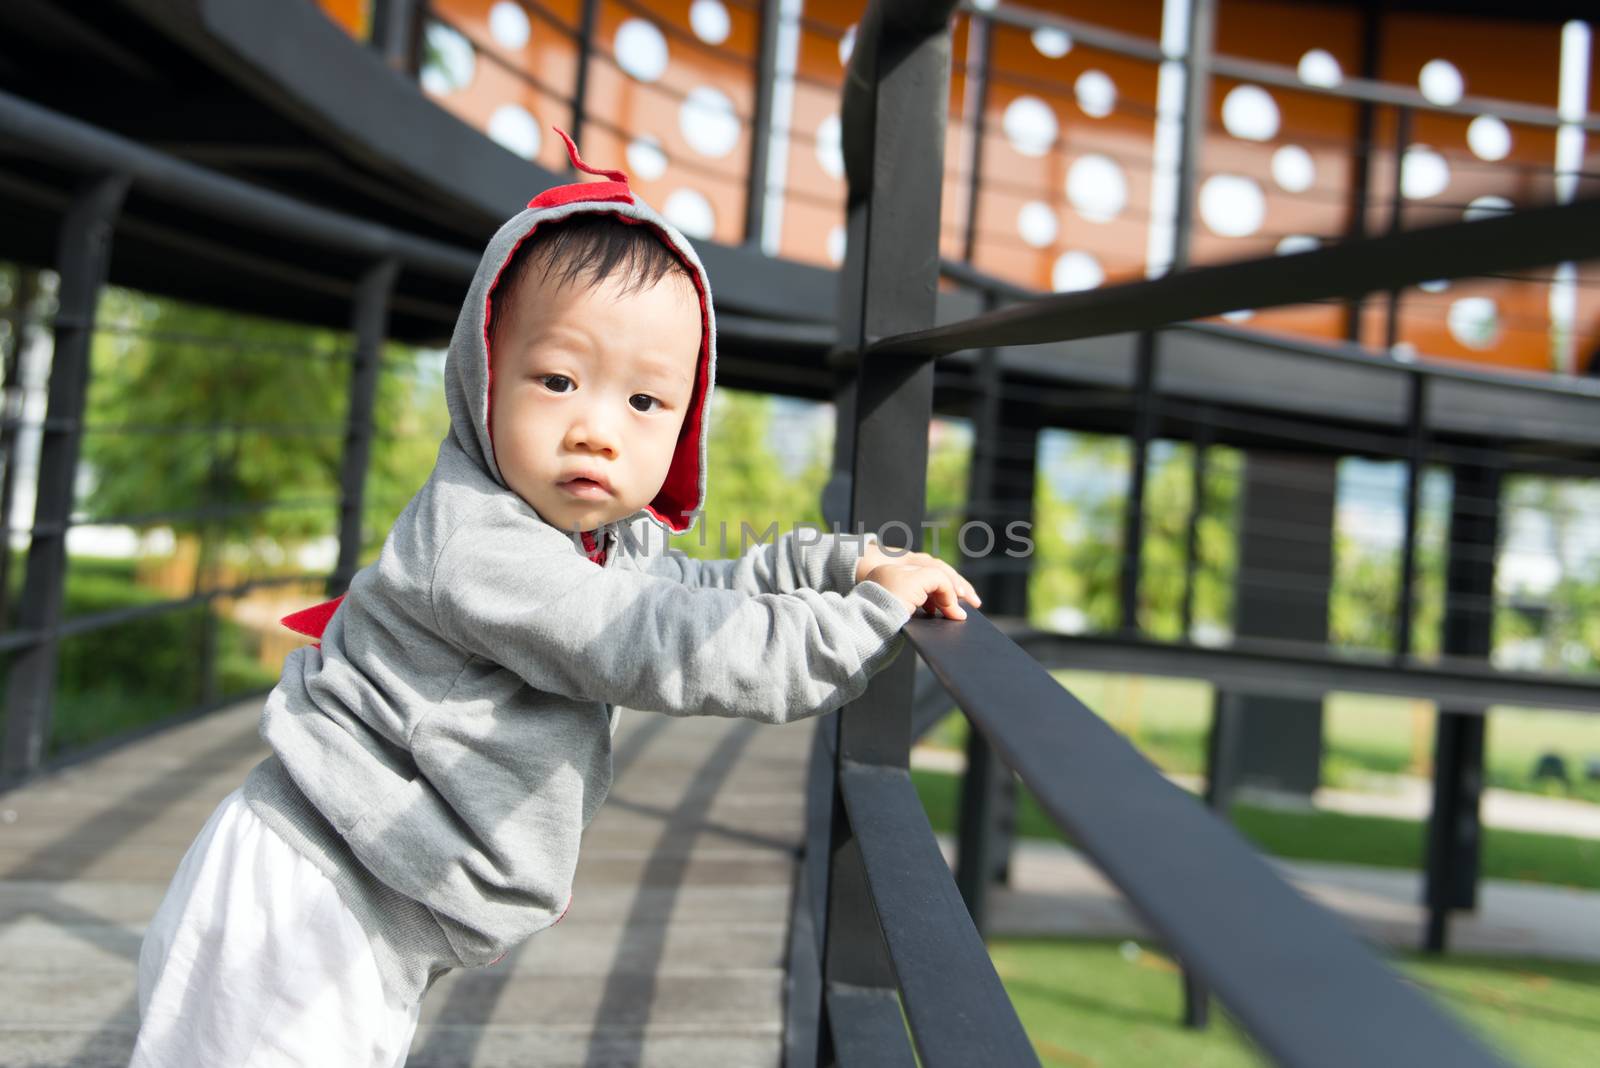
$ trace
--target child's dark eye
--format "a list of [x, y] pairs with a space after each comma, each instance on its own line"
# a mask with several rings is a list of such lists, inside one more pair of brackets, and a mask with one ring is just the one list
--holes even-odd
[[571, 380], [564, 375], [554, 374], [538, 376], [552, 392], [562, 393], [570, 391]]
[[[635, 394], [630, 399], [630, 403], [637, 411], [644, 412], [649, 412], [655, 410], [652, 405], [658, 406], [662, 403], [657, 399], [645, 394]], [[640, 406], [637, 402], [644, 401], [644, 406]]]

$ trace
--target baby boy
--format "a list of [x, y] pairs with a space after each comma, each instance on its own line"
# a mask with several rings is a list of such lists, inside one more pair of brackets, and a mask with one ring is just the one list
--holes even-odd
[[133, 1064], [403, 1064], [423, 994], [448, 969], [490, 964], [567, 910], [582, 833], [608, 792], [617, 707], [784, 722], [831, 711], [854, 699], [903, 646], [898, 631], [917, 608], [960, 620], [977, 595], [953, 568], [925, 554], [887, 554], [868, 538], [794, 531], [731, 560], [700, 561], [667, 550], [666, 533], [687, 531], [704, 502], [708, 415], [715, 374], [715, 327], [708, 278], [689, 242], [630, 191], [624, 174], [586, 167], [567, 141], [574, 165], [608, 179], [549, 189], [503, 226], [489, 244], [462, 309], [445, 366], [450, 427], [430, 478], [393, 525], [377, 562], [356, 574], [345, 596], [285, 620], [322, 641], [291, 653], [264, 709], [260, 732], [273, 751], [218, 808], [182, 861], [140, 952], [141, 1029]]

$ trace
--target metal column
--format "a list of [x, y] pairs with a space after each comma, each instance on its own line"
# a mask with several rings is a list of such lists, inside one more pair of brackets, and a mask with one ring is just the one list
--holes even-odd
[[[924, 327], [934, 322], [939, 260], [940, 183], [926, 181], [925, 161], [943, 159], [950, 63], [947, 4], [874, 6], [859, 28], [844, 98], [845, 154], [849, 185], [847, 258], [842, 281], [840, 347], [861, 354], [870, 339]], [[823, 944], [824, 999], [818, 1046], [818, 1065], [840, 1064], [845, 1058], [876, 1065], [912, 1064], [897, 992], [842, 794], [834, 790]], [[853, 441], [839, 444], [850, 449], [850, 527], [879, 532], [885, 548], [917, 548], [926, 492], [927, 430], [932, 408], [933, 366], [918, 360], [875, 357], [859, 361], [855, 384]], [[836, 773], [851, 764], [907, 767], [915, 657], [903, 654], [873, 678], [864, 696], [840, 712], [829, 727], [837, 730]]]
[[56, 253], [60, 283], [46, 421], [41, 447], [34, 526], [18, 625], [40, 636], [13, 661], [5, 702], [6, 719], [4, 751], [0, 753], [0, 781], [13, 782], [39, 767], [47, 750], [59, 644], [54, 632], [60, 620], [64, 597], [67, 534], [72, 508], [90, 366], [90, 355], [98, 298], [107, 275], [115, 223], [131, 181], [127, 176], [113, 175], [91, 179], [79, 187], [62, 224]]
[[[1479, 804], [1483, 784], [1485, 708], [1440, 707], [1437, 721], [1432, 812], [1427, 827], [1427, 861], [1423, 899], [1428, 911], [1424, 945], [1429, 951], [1443, 951], [1447, 946], [1449, 912], [1453, 909], [1473, 909], [1476, 903], [1481, 831]], [[1481, 466], [1455, 467], [1441, 649], [1446, 656], [1487, 658], [1492, 650], [1495, 559], [1499, 528], [1500, 470]]]
[[329, 597], [345, 592], [358, 567], [361, 547], [366, 476], [368, 472], [374, 426], [375, 401], [391, 293], [399, 270], [398, 262], [390, 258], [371, 265], [357, 284], [353, 315], [354, 350], [351, 375], [350, 403], [341, 469], [341, 500], [338, 562], [328, 584]]

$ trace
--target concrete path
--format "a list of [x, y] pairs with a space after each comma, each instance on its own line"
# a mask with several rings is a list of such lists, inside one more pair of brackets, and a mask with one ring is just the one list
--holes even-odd
[[[1149, 938], [1149, 932], [1118, 892], [1083, 855], [1056, 842], [1019, 841], [1011, 862], [1011, 885], [992, 890], [989, 934], [1003, 936], [1067, 936], [1103, 938]], [[1497, 880], [1484, 880], [1476, 913], [1454, 913], [1450, 929], [1450, 948], [1462, 952], [1537, 957], [1600, 963], [1600, 892]], [[1426, 913], [1420, 904], [1421, 876], [1413, 872], [1310, 862], [1269, 860], [1295, 887], [1337, 914], [1370, 941], [1397, 948], [1417, 948], [1420, 944]], [[941, 835], [941, 846], [953, 864], [954, 841]]]
[[[1483, 794], [1481, 814], [1485, 827], [1600, 840], [1600, 805], [1488, 787]], [[1323, 787], [1313, 792], [1309, 807], [1328, 811], [1420, 821], [1426, 819], [1431, 808], [1431, 784], [1422, 778], [1396, 776], [1373, 776], [1373, 790], [1361, 792]], [[911, 751], [911, 766], [953, 774], [964, 774], [966, 761], [963, 753], [920, 744]], [[1289, 807], [1306, 807], [1299, 800], [1255, 791], [1241, 791], [1241, 798], [1256, 803]], [[1204, 786], [1200, 776], [1169, 774], [1169, 780], [1195, 794]]]
[[[533, 939], [495, 966], [452, 974], [426, 997], [408, 1068], [463, 1066], [777, 1068], [781, 1059], [785, 956], [796, 851], [802, 836], [802, 786], [811, 726], [773, 728], [742, 721], [689, 719], [625, 712], [616, 747], [617, 784], [586, 836], [572, 908], [560, 925]], [[135, 964], [144, 929], [186, 848], [216, 805], [266, 752], [256, 733], [260, 701], [241, 704], [0, 797], [0, 1022], [0, 1066], [126, 1066], [137, 1026]]]

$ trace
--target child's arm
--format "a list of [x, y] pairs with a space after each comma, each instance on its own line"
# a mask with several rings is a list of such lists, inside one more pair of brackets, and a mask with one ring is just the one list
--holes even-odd
[[847, 594], [801, 589], [789, 593], [753, 595], [731, 589], [686, 587], [678, 581], [618, 568], [600, 569], [572, 553], [564, 539], [538, 539], [502, 516], [457, 532], [442, 552], [434, 572], [431, 593], [437, 628], [465, 649], [509, 669], [535, 687], [572, 697], [679, 715], [708, 714], [784, 722], [830, 711], [860, 696], [872, 675], [897, 655], [904, 642], [898, 633], [916, 605], [955, 592], [935, 571], [923, 592], [895, 592], [874, 581], [863, 582]]
[[858, 564], [876, 550], [874, 534], [844, 535], [804, 529], [757, 543], [737, 558], [704, 560], [673, 552], [650, 558], [646, 571], [691, 586], [737, 590], [748, 594], [787, 593], [802, 589], [848, 593], [858, 580]]

